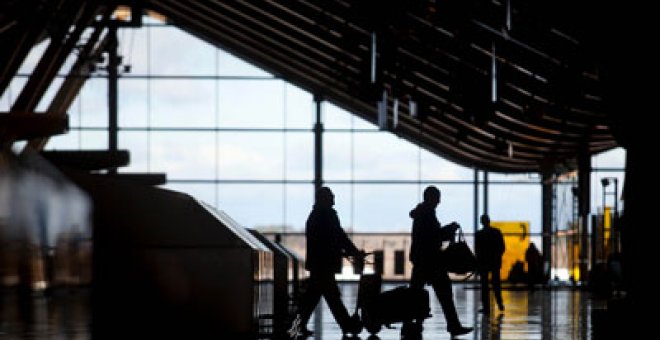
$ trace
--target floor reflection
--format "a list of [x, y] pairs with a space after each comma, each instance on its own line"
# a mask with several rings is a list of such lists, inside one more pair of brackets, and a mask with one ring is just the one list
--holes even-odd
[[[538, 290], [531, 292], [524, 290], [503, 290], [503, 297], [506, 310], [500, 313], [496, 308], [488, 314], [479, 313], [480, 305], [480, 291], [470, 284], [455, 284], [454, 293], [459, 318], [464, 325], [474, 327], [474, 332], [458, 338], [463, 339], [486, 340], [507, 339], [592, 339], [591, 318], [591, 310], [605, 308], [605, 302], [589, 298], [589, 293], [566, 288], [551, 290]], [[335, 322], [327, 306], [324, 302], [318, 307], [308, 326], [316, 330], [312, 339], [319, 340], [329, 340], [342, 339], [341, 331]], [[423, 339], [450, 339], [451, 337], [446, 330], [446, 324], [438, 301], [432, 296], [431, 303], [432, 317], [424, 323]], [[364, 330], [357, 339], [380, 340], [400, 340], [400, 324], [394, 324], [394, 329], [383, 328], [376, 336], [371, 336]], [[351, 314], [354, 310], [357, 293], [357, 284], [341, 284], [342, 296]], [[393, 289], [397, 284], [386, 284], [383, 289]]]
[[91, 339], [90, 330], [91, 316], [89, 291], [85, 289], [58, 290], [47, 296], [40, 293], [20, 294], [13, 290], [0, 291], [0, 339], [67, 339], [82, 340]]
[[[464, 325], [475, 327], [474, 332], [458, 338], [462, 339], [485, 340], [508, 339], [593, 339], [592, 320], [592, 311], [605, 309], [605, 301], [590, 298], [590, 293], [565, 288], [553, 290], [538, 290], [534, 292], [523, 290], [504, 290], [503, 295], [506, 310], [501, 314], [496, 308], [488, 314], [479, 313], [480, 305], [480, 291], [470, 284], [454, 284], [454, 293], [459, 317]], [[91, 312], [90, 308], [89, 291], [83, 290], [58, 291], [46, 297], [39, 295], [20, 298], [20, 294], [3, 292], [0, 296], [0, 339], [90, 339]], [[309, 339], [322, 340], [342, 340], [342, 334], [324, 301], [312, 317], [308, 326], [316, 333]], [[433, 316], [424, 323], [423, 339], [450, 339], [438, 300], [433, 296], [431, 300], [431, 311]], [[373, 336], [364, 331], [354, 339], [365, 340], [400, 340], [400, 324], [394, 324], [392, 329], [383, 328], [377, 335]], [[354, 311], [357, 294], [357, 284], [347, 283], [341, 284], [342, 296], [350, 312]], [[384, 289], [393, 289], [395, 284], [385, 284]]]

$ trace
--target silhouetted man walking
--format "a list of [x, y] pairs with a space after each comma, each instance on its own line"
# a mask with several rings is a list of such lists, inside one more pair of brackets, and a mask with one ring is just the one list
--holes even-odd
[[410, 250], [410, 260], [413, 264], [412, 274], [410, 286], [414, 289], [424, 289], [424, 284], [431, 284], [441, 305], [447, 324], [447, 330], [454, 336], [470, 333], [473, 329], [469, 327], [463, 327], [459, 321], [454, 302], [451, 282], [448, 276], [441, 250], [441, 242], [452, 239], [459, 226], [455, 222], [443, 228], [436, 216], [435, 208], [439, 205], [441, 196], [440, 190], [434, 186], [429, 186], [424, 190], [422, 203], [418, 204], [409, 214], [413, 218], [411, 252]]
[[334, 274], [341, 272], [343, 256], [364, 256], [364, 253], [358, 250], [341, 227], [337, 213], [334, 208], [334, 195], [328, 187], [322, 187], [316, 191], [315, 204], [308, 218], [306, 225], [306, 268], [309, 272], [308, 287], [301, 299], [299, 320], [302, 335], [312, 334], [305, 328], [308, 320], [323, 295], [335, 319], [344, 333], [356, 333], [362, 328], [358, 320], [351, 319], [346, 308], [341, 300], [340, 292]]
[[480, 220], [483, 228], [476, 232], [475, 239], [475, 249], [477, 260], [477, 265], [480, 277], [481, 287], [482, 312], [488, 314], [490, 310], [489, 275], [490, 275], [497, 304], [500, 311], [504, 310], [501, 291], [500, 271], [502, 260], [502, 256], [505, 250], [505, 245], [501, 230], [491, 227], [489, 215], [483, 214]]

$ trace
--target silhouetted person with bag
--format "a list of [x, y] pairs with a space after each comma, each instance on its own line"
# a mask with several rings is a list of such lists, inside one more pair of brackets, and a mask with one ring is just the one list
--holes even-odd
[[500, 271], [502, 263], [502, 256], [505, 251], [505, 245], [502, 233], [499, 229], [493, 228], [490, 224], [490, 217], [485, 213], [480, 220], [483, 228], [477, 231], [475, 237], [475, 249], [477, 260], [477, 268], [480, 276], [481, 288], [482, 312], [488, 315], [490, 308], [489, 275], [490, 275], [494, 293], [499, 310], [504, 312], [504, 306], [502, 301]]
[[[359, 321], [351, 318], [341, 299], [339, 288], [334, 275], [341, 272], [342, 266], [342, 257], [347, 256], [356, 256], [363, 257], [364, 253], [357, 249], [341, 227], [337, 213], [334, 208], [334, 195], [328, 187], [322, 187], [316, 191], [315, 204], [306, 223], [306, 259], [305, 268], [309, 271], [308, 286], [301, 298], [299, 317], [295, 320], [292, 329], [296, 327], [300, 328], [299, 334], [306, 336], [312, 333], [306, 329], [306, 325], [311, 315], [323, 295], [334, 317], [344, 334], [360, 332], [362, 326]], [[290, 330], [290, 335], [295, 336], [295, 332]]]
[[410, 254], [410, 260], [413, 265], [410, 286], [414, 289], [424, 289], [424, 285], [431, 284], [441, 305], [447, 324], [447, 329], [452, 336], [467, 334], [473, 330], [469, 327], [463, 327], [459, 321], [454, 302], [451, 282], [448, 276], [441, 249], [442, 241], [447, 241], [454, 238], [454, 234], [460, 226], [455, 222], [443, 228], [436, 216], [436, 207], [440, 204], [441, 195], [440, 190], [434, 186], [429, 186], [424, 190], [422, 203], [418, 204], [409, 214], [413, 218], [412, 233], [412, 240]]

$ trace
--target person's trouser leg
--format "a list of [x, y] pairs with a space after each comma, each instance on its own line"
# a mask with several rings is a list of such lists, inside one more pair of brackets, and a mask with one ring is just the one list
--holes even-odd
[[488, 277], [490, 272], [487, 270], [481, 270], [479, 273], [480, 278], [481, 292], [481, 296], [482, 308], [485, 314], [490, 311], [490, 305], [489, 282]]
[[[420, 291], [424, 290], [424, 286], [426, 282], [425, 274], [418, 268], [413, 267], [410, 284], [410, 289]], [[421, 324], [422, 321], [423, 323], [423, 319], [419, 320], [416, 320]], [[418, 296], [416, 292], [413, 296]], [[403, 320], [409, 322], [413, 320]]]
[[498, 307], [500, 310], [504, 310], [504, 306], [503, 304], [501, 288], [500, 271], [499, 269], [494, 269], [492, 272], [492, 280], [493, 288]]
[[426, 279], [423, 272], [420, 267], [413, 266], [410, 284], [411, 289], [423, 289], [426, 282]]
[[342, 330], [346, 330], [347, 329], [350, 316], [346, 308], [341, 299], [340, 291], [333, 273], [328, 273], [323, 275], [322, 294], [324, 297], [332, 314]]
[[310, 272], [310, 276], [308, 280], [308, 283], [306, 291], [303, 294], [301, 298], [300, 307], [299, 313], [301, 317], [301, 325], [305, 328], [310, 317], [320, 300], [322, 292], [322, 282], [321, 277], [317, 274]]
[[448, 331], [456, 330], [461, 327], [453, 299], [453, 295], [451, 282], [446, 272], [442, 271], [438, 271], [434, 276], [431, 282], [432, 286], [441, 305], [447, 324]]
[[[401, 331], [402, 339], [410, 335], [414, 336], [422, 333], [424, 318], [415, 320], [408, 318], [403, 320], [403, 325]], [[426, 280], [425, 274], [420, 267], [413, 266], [412, 275], [411, 274], [410, 286], [409, 284], [411, 290], [423, 290]]]

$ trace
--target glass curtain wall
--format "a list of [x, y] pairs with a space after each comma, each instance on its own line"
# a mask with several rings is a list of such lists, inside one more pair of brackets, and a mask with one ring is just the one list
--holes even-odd
[[[119, 29], [120, 53], [131, 71], [122, 73], [119, 80], [119, 148], [130, 150], [131, 163], [119, 172], [160, 172], [168, 174], [166, 188], [185, 192], [225, 210], [245, 226], [266, 229], [297, 231], [303, 230], [306, 217], [313, 203], [313, 154], [315, 107], [312, 95], [176, 28], [146, 18], [143, 29]], [[443, 188], [445, 200], [440, 214], [444, 221], [455, 220], [470, 224], [472, 211], [472, 170], [450, 163], [364, 121], [325, 101], [322, 105], [324, 168], [324, 182], [336, 192], [338, 212], [345, 228], [359, 231], [406, 231], [411, 224], [407, 213], [420, 199], [424, 185], [435, 184]], [[87, 83], [70, 109], [71, 133], [51, 139], [46, 149], [106, 149], [108, 144], [107, 77], [101, 69]]]
[[[120, 54], [131, 72], [123, 72], [119, 80], [119, 148], [130, 150], [131, 163], [119, 172], [154, 172], [168, 174], [166, 188], [186, 192], [227, 212], [245, 226], [272, 230], [301, 231], [313, 202], [313, 184], [315, 103], [311, 94], [290, 84], [174, 27], [146, 18], [144, 28], [119, 30]], [[454, 164], [388, 132], [384, 131], [327, 102], [322, 102], [324, 180], [336, 193], [336, 208], [344, 227], [357, 231], [410, 231], [408, 212], [420, 201], [423, 188], [430, 184], [436, 185], [443, 191], [443, 201], [437, 212], [442, 222], [458, 221], [469, 234], [474, 230], [474, 170]], [[68, 134], [52, 138], [46, 149], [105, 149], [108, 145], [107, 77], [105, 71], [99, 70], [88, 81], [69, 110], [71, 130]], [[529, 221], [532, 234], [541, 232], [541, 193], [540, 180], [537, 175], [507, 175], [490, 173], [488, 190], [488, 210], [493, 220]], [[620, 152], [612, 156], [595, 156], [593, 165], [604, 169], [592, 177], [593, 208], [599, 207], [600, 177], [619, 176], [619, 188], [623, 188], [622, 177], [623, 160]], [[0, 101], [6, 110], [31, 70], [24, 68]], [[483, 173], [479, 172], [478, 215], [484, 211]]]

